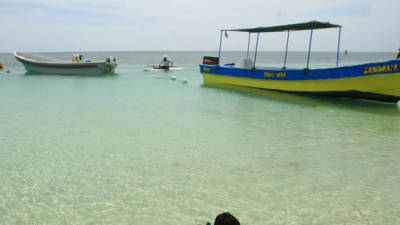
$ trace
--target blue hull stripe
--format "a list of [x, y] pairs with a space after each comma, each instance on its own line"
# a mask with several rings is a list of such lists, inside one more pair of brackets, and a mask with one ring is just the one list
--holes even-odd
[[386, 62], [376, 63], [370, 63], [366, 64], [333, 68], [319, 69], [290, 69], [268, 68], [258, 68], [254, 69], [240, 68], [232, 66], [225, 66], [207, 65], [201, 64], [200, 69], [202, 73], [206, 73], [239, 77], [272, 80], [314, 80], [329, 79], [348, 78], [381, 74], [399, 73], [399, 68], [400, 60], [391, 60]]

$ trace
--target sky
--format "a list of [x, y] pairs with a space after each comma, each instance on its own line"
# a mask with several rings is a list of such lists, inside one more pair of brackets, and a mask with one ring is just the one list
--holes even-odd
[[[151, 51], [180, 50], [189, 51], [218, 50], [221, 29], [243, 28], [281, 25], [315, 20], [342, 25], [341, 50], [368, 52], [377, 51], [395, 52], [400, 46], [399, 12], [400, 0], [231, 0], [203, 0], [199, 1], [177, 0], [143, 0], [139, 1], [109, 0], [0, 0], [0, 52], [22, 51], [27, 52], [92, 51]], [[313, 34], [312, 51], [336, 51], [338, 42], [338, 29], [317, 30]], [[286, 45], [286, 33], [260, 34], [259, 50], [282, 51]], [[248, 33], [229, 32], [227, 38], [223, 37], [222, 50], [247, 50]], [[307, 51], [309, 46], [310, 31], [290, 32], [289, 51]], [[255, 34], [251, 38], [251, 47], [254, 48]]]

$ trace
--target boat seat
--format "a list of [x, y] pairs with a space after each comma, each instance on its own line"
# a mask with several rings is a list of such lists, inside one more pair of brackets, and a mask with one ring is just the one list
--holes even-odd
[[254, 64], [252, 60], [248, 58], [245, 59], [237, 65], [240, 67], [243, 68], [252, 68]]

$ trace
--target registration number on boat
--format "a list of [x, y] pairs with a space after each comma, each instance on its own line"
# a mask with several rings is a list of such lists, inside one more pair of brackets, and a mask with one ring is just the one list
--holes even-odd
[[[264, 72], [264, 77], [267, 78], [267, 77], [269, 78], [273, 78], [275, 77], [275, 73], [273, 72]], [[285, 78], [286, 76], [286, 72], [278, 72], [277, 74], [276, 72], [276, 77], [281, 78]]]
[[203, 68], [203, 72], [210, 72], [210, 68], [204, 67]]

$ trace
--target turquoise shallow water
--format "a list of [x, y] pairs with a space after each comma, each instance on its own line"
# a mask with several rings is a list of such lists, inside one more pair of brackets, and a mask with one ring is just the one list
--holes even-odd
[[[400, 224], [400, 138], [400, 110], [398, 105], [353, 99], [304, 96], [242, 88], [204, 87], [198, 68], [202, 55], [216, 53], [198, 52], [168, 52], [178, 66], [183, 66], [184, 70], [165, 72], [143, 71], [146, 65], [156, 64], [161, 60], [162, 52], [132, 52], [94, 53], [86, 53], [90, 58], [116, 55], [120, 63], [116, 75], [95, 77], [26, 75], [23, 67], [8, 54], [0, 54], [0, 61], [6, 65], [0, 73], [0, 224], [205, 224], [222, 211], [230, 211], [244, 224]], [[342, 63], [348, 63], [389, 59], [394, 54], [376, 53], [354, 53]], [[319, 53], [315, 67], [329, 64], [337, 55], [329, 53]], [[281, 63], [281, 53], [265, 54], [259, 58], [267, 64]], [[302, 52], [292, 57], [292, 64], [302, 64]], [[241, 55], [235, 51], [225, 54], [227, 60], [236, 59]], [[51, 56], [70, 58], [71, 53], [52, 53]], [[170, 76], [177, 76], [177, 81], [170, 80]]]

